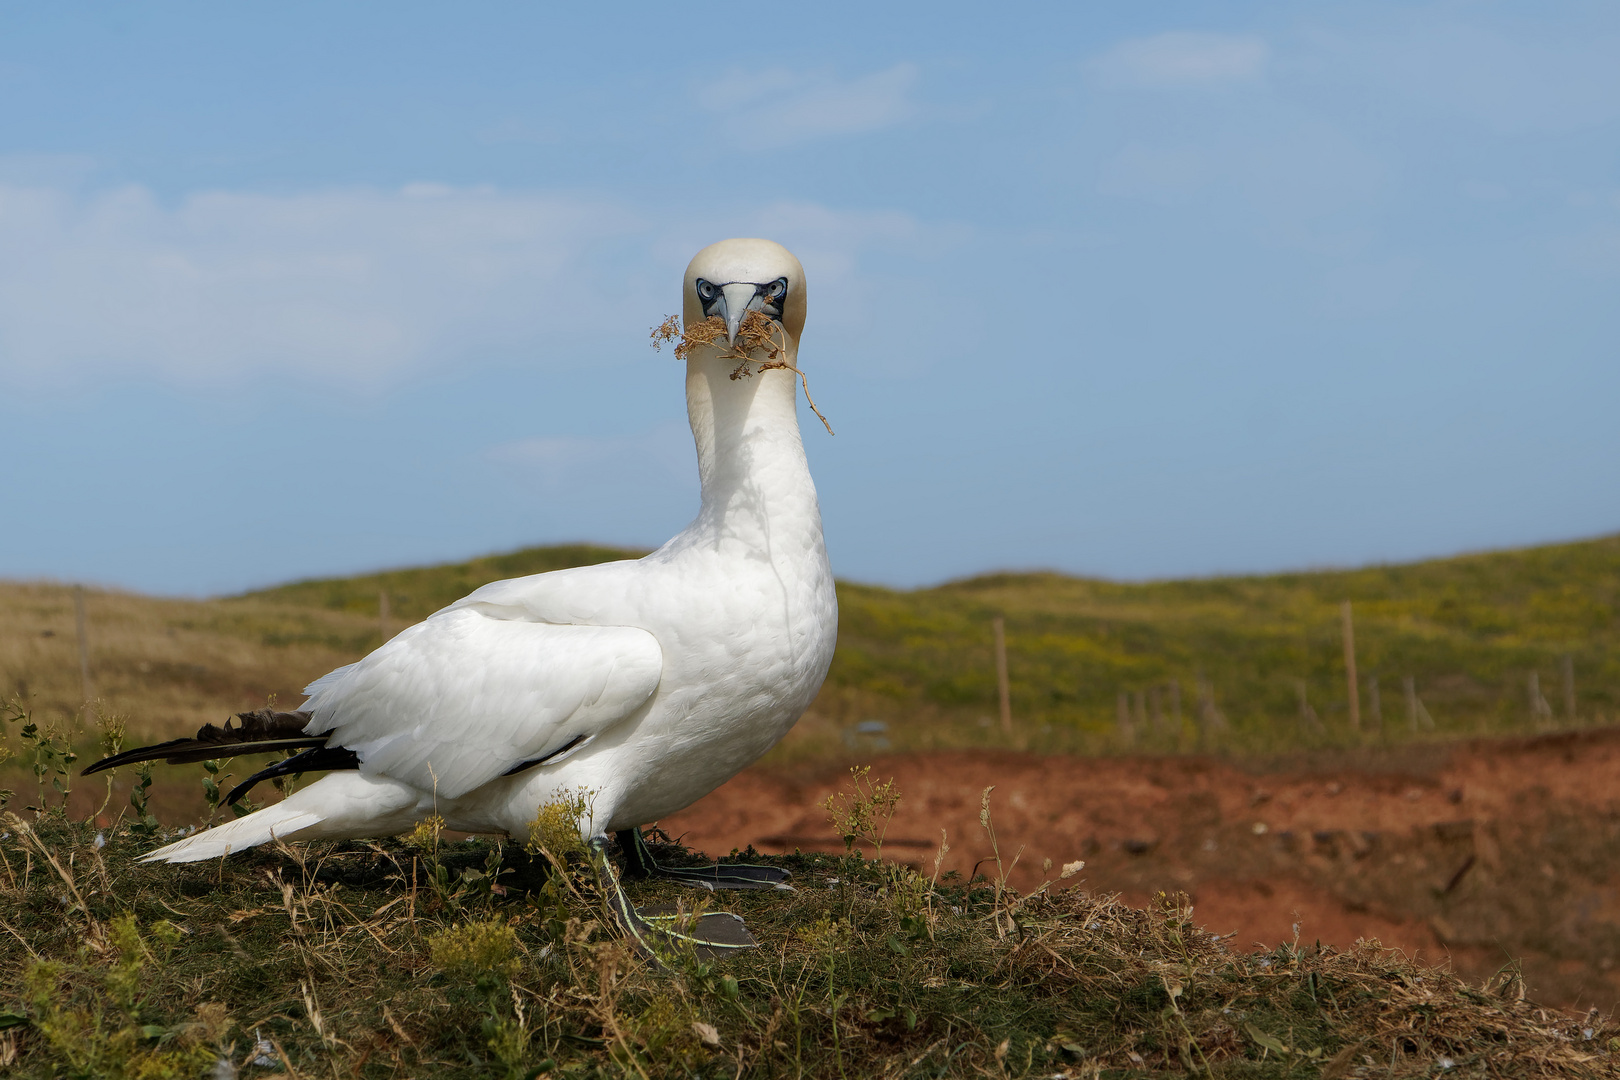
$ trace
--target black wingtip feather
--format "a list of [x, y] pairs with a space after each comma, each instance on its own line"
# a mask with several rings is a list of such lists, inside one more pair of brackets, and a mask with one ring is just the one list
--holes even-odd
[[80, 775], [87, 775], [128, 764], [161, 759], [170, 764], [180, 764], [207, 760], [239, 753], [274, 752], [323, 746], [328, 733], [309, 735], [304, 730], [310, 719], [310, 713], [302, 711], [278, 711], [266, 709], [237, 714], [238, 725], [232, 726], [229, 720], [222, 726], [207, 723], [194, 736], [130, 750], [103, 759], [85, 768]]
[[234, 806], [253, 787], [264, 780], [305, 772], [350, 770], [359, 768], [360, 762], [355, 751], [341, 747], [318, 746], [271, 765], [249, 776], [231, 790], [226, 799], [226, 805]]

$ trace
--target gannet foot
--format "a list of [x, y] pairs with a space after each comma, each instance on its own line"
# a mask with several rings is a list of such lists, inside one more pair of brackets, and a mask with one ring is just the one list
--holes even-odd
[[757, 947], [758, 943], [749, 932], [741, 918], [729, 912], [704, 913], [695, 919], [666, 906], [651, 906], [639, 909], [632, 905], [623, 890], [617, 872], [608, 856], [605, 839], [597, 839], [590, 844], [591, 860], [601, 892], [614, 919], [637, 949], [660, 967], [667, 966], [665, 961], [689, 949], [703, 960], [738, 950]]
[[655, 860], [638, 827], [618, 832], [616, 836], [626, 860], [626, 877], [633, 879], [660, 877], [707, 889], [736, 889], [747, 890], [776, 889], [791, 891], [792, 887], [785, 883], [791, 872], [775, 866], [742, 864], [714, 864], [696, 867], [674, 867], [661, 865]]

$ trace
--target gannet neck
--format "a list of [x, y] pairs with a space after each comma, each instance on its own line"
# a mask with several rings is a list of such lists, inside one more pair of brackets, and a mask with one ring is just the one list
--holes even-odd
[[[732, 380], [738, 361], [720, 359], [720, 349], [705, 346], [689, 357], [687, 375], [688, 411], [696, 445], [702, 494], [701, 509], [693, 528], [711, 530], [719, 528], [738, 538], [758, 532], [757, 539], [768, 539], [771, 522], [785, 517], [813, 519], [819, 535], [819, 510], [801, 439], [796, 406], [797, 382], [791, 370], [771, 369]], [[797, 362], [792, 350], [785, 357], [791, 365]]]

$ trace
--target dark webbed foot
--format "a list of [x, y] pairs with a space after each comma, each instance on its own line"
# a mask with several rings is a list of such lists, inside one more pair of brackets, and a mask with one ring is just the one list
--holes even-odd
[[636, 909], [637, 915], [659, 933], [670, 939], [690, 944], [702, 960], [737, 950], [757, 947], [758, 943], [747, 928], [742, 918], [730, 912], [706, 912], [693, 919], [691, 913], [680, 912], [674, 905], [650, 905]]
[[739, 917], [728, 912], [705, 913], [695, 919], [670, 908], [656, 905], [640, 910], [630, 903], [620, 884], [618, 874], [608, 856], [605, 841], [599, 840], [591, 844], [590, 853], [600, 889], [614, 918], [639, 951], [661, 964], [664, 958], [688, 949], [694, 950], [701, 959], [707, 959], [737, 950], [756, 947], [757, 943]]
[[786, 882], [790, 871], [773, 866], [741, 864], [715, 864], [697, 867], [672, 867], [659, 864], [646, 844], [639, 828], [617, 832], [616, 837], [625, 856], [627, 877], [634, 879], [660, 877], [707, 889], [792, 889]]

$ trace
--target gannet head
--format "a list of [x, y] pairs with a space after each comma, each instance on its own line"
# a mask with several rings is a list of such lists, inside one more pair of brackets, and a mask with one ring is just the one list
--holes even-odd
[[778, 243], [762, 239], [726, 239], [702, 249], [687, 267], [683, 287], [683, 320], [688, 327], [716, 315], [725, 321], [728, 344], [734, 344], [738, 329], [748, 310], [760, 311], [782, 326], [795, 352], [804, 323], [806, 307], [804, 271], [796, 257]]

